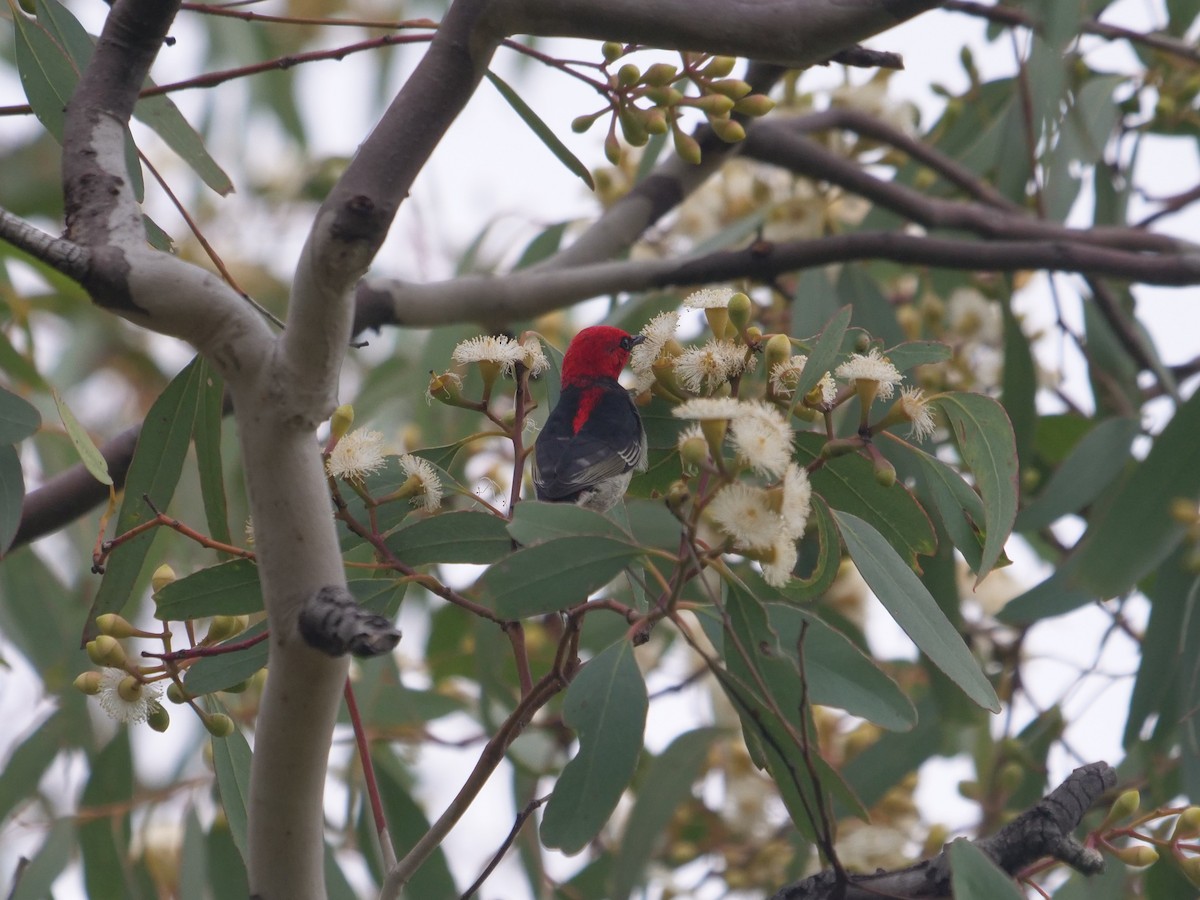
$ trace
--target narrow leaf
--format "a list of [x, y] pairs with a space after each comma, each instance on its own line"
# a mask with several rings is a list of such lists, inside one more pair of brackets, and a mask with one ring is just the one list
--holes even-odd
[[484, 597], [489, 600], [497, 614], [506, 619], [514, 619], [554, 612], [584, 601], [590, 593], [604, 586], [640, 554], [640, 548], [621, 541], [600, 537], [564, 537], [519, 550], [493, 566], [481, 577], [479, 585]]
[[20, 524], [22, 507], [25, 491], [22, 468], [17, 450], [12, 445], [0, 445], [0, 557], [6, 552], [16, 534]]
[[571, 855], [580, 851], [600, 832], [632, 778], [643, 741], [648, 702], [646, 687], [635, 661], [631, 644], [622, 638], [589, 661], [576, 676], [566, 692], [563, 710], [564, 722], [578, 734], [579, 750], [558, 778], [540, 826], [544, 845]]
[[911, 341], [900, 343], [882, 352], [888, 358], [899, 371], [903, 372], [921, 365], [943, 362], [951, 357], [953, 351], [949, 345], [936, 341]]
[[[228, 689], [244, 682], [266, 666], [268, 657], [268, 642], [264, 640], [250, 646], [199, 659], [187, 669], [184, 684], [189, 694], [199, 696]], [[240, 634], [218, 645], [218, 648], [227, 648], [232, 644], [243, 644], [266, 630], [267, 622], [262, 620]]]
[[0, 387], [0, 444], [15, 444], [34, 434], [41, 424], [41, 416], [37, 409], [22, 398]]
[[620, 540], [629, 538], [619, 526], [602, 514], [573, 504], [525, 501], [517, 505], [512, 520], [508, 526], [508, 533], [522, 545], [530, 546], [560, 537], [588, 535], [608, 537]]
[[210, 616], [250, 614], [263, 610], [263, 603], [257, 567], [251, 560], [238, 559], [201, 570], [177, 580], [159, 590], [155, 597], [155, 617], [164, 621], [182, 621]]
[[807, 361], [798, 381], [795, 396], [802, 397], [817, 385], [823, 375], [831, 370], [840, 352], [842, 341], [853, 314], [853, 307], [844, 305], [825, 323], [818, 338], [813, 342]]
[[943, 672], [974, 702], [985, 709], [998, 712], [1000, 704], [996, 693], [963, 640], [919, 579], [878, 532], [862, 519], [847, 513], [834, 511], [850, 555], [861, 575], [895, 620], [927, 657]]
[[949, 420], [965, 464], [973, 475], [984, 505], [986, 525], [986, 537], [977, 574], [977, 584], [990, 572], [1002, 555], [1017, 513], [1018, 491], [1018, 463], [1015, 440], [1011, 424], [1002, 406], [995, 400], [982, 394], [964, 393], [942, 394], [933, 400]]
[[413, 567], [433, 563], [457, 563], [488, 564], [496, 562], [512, 549], [512, 542], [506, 530], [506, 520], [490, 513], [471, 510], [463, 510], [445, 513], [418, 520], [394, 532], [387, 540], [387, 546], [402, 562]]
[[223, 381], [208, 362], [204, 360], [203, 369], [199, 374], [199, 395], [193, 429], [193, 440], [206, 519], [211, 538], [226, 544], [232, 544], [232, 535], [230, 531], [221, 452], [221, 440], [223, 409]]
[[88, 472], [99, 482], [111, 486], [113, 482], [107, 468], [107, 462], [88, 434], [59, 393], [52, 389], [51, 393], [61, 420], [71, 441]]
[[553, 131], [520, 97], [509, 85], [489, 70], [485, 74], [488, 79], [534, 133], [559, 160], [574, 174], [583, 180], [590, 190], [595, 190], [595, 185], [589, 170], [562, 142]]
[[1173, 417], [1156, 439], [1148, 454], [1118, 489], [1105, 516], [1092, 522], [1077, 557], [1077, 582], [1104, 597], [1111, 597], [1126, 591], [1157, 567], [1182, 540], [1187, 527], [1170, 516], [1170, 505], [1175, 498], [1184, 498], [1194, 502], [1200, 494], [1200, 467], [1195, 464], [1196, 437], [1200, 432], [1200, 390], [1178, 408]]
[[953, 896], [958, 900], [1022, 900], [1023, 896], [1014, 883], [986, 854], [970, 841], [961, 838], [952, 842], [949, 849], [952, 871]]
[[[125, 497], [117, 521], [116, 534], [121, 535], [154, 516], [143, 497], [149, 496], [159, 509], [166, 509], [173, 496], [187, 452], [198, 400], [201, 367], [195, 360], [174, 378], [151, 408], [144, 422], [126, 480]], [[152, 530], [124, 543], [109, 557], [105, 574], [89, 614], [87, 632], [90, 637], [96, 615], [119, 611], [133, 598], [135, 584], [153, 539]]]
[[[210, 737], [213, 761], [219, 796], [233, 840], [244, 861], [248, 859], [248, 806], [251, 757], [249, 744], [239, 728], [235, 727], [231, 734], [224, 738]], [[210, 713], [225, 713], [224, 707], [213, 698], [207, 698], [206, 705]]]

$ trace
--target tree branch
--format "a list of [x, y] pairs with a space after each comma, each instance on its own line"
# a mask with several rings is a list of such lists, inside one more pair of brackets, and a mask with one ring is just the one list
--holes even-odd
[[[994, 835], [973, 842], [1010, 875], [1047, 856], [1057, 859], [1089, 876], [1103, 871], [1104, 861], [1099, 852], [1083, 846], [1072, 834], [1086, 813], [1104, 793], [1117, 784], [1117, 772], [1106, 763], [1096, 762], [1075, 769], [1061, 785]], [[842, 882], [829, 870], [782, 888], [771, 900], [877, 900], [881, 897], [933, 900], [952, 898], [949, 853], [944, 849], [938, 856], [902, 870], [850, 876], [848, 882]]]

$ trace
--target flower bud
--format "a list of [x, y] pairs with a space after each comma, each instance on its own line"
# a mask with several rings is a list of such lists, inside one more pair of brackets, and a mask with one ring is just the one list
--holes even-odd
[[734, 101], [738, 101], [750, 94], [752, 87], [747, 83], [739, 79], [725, 79], [711, 82], [706, 88], [710, 91], [725, 96]]
[[572, 120], [571, 127], [572, 131], [579, 134], [586, 133], [602, 114], [602, 112], [593, 114], [581, 115]]
[[701, 162], [702, 152], [699, 143], [690, 135], [676, 127], [673, 132], [673, 141], [676, 153], [686, 162], [697, 165]]
[[662, 110], [658, 108], [652, 108], [644, 111], [642, 116], [645, 129], [650, 135], [661, 135], [666, 134], [669, 129], [669, 125], [666, 116]]
[[1158, 860], [1159, 854], [1151, 847], [1141, 843], [1130, 846], [1110, 848], [1113, 855], [1119, 859], [1129, 867], [1140, 868], [1151, 865]]
[[678, 105], [683, 99], [683, 94], [677, 89], [672, 87], [664, 86], [662, 87], [650, 87], [645, 92], [645, 96], [657, 106], [667, 108]]
[[619, 165], [621, 160], [621, 150], [620, 143], [615, 134], [611, 130], [606, 137], [604, 143], [604, 149], [605, 155], [609, 162], [614, 165]]
[[611, 42], [605, 42], [602, 46], [602, 52], [605, 62], [611, 63], [620, 58], [625, 52], [624, 45], [618, 42]]
[[1121, 793], [1113, 803], [1100, 828], [1102, 829], [1111, 824], [1121, 820], [1136, 813], [1140, 806], [1140, 793], [1134, 788]]
[[166, 696], [169, 701], [176, 704], [181, 704], [187, 702], [188, 696], [182, 687], [177, 683], [173, 682], [167, 687]]
[[619, 113], [619, 119], [624, 137], [630, 145], [636, 147], [643, 147], [648, 141], [649, 137], [639, 110], [632, 106], [623, 106]]
[[1169, 505], [1169, 513], [1172, 519], [1181, 525], [1191, 525], [1200, 521], [1200, 509], [1194, 501], [1183, 497], [1175, 497]]
[[749, 297], [745, 293], [737, 292], [730, 298], [727, 308], [730, 321], [739, 334], [745, 330], [750, 322], [753, 305]]
[[204, 726], [209, 733], [216, 737], [223, 738], [229, 736], [233, 731], [235, 726], [233, 721], [228, 715], [222, 714], [208, 714], [203, 717], [203, 722]]
[[1193, 838], [1200, 834], [1200, 807], [1190, 805], [1177, 819], [1172, 835], [1171, 841], [1185, 840]]
[[737, 101], [732, 109], [737, 113], [752, 117], [759, 117], [767, 114], [774, 108], [775, 102], [765, 94], [752, 94]]
[[[1003, 791], [1010, 793], [1014, 791], [1020, 786], [1025, 774], [1024, 768], [1018, 763], [1014, 761], [1009, 761], [1002, 766], [997, 775], [997, 784]], [[895, 471], [893, 467], [893, 483], [895, 478]]]
[[727, 307], [721, 306], [719, 307], [709, 307], [704, 309], [704, 314], [710, 329], [714, 337], [718, 339], [724, 339], [729, 323], [729, 313]]
[[101, 634], [117, 638], [128, 638], [141, 633], [122, 617], [116, 613], [101, 614], [96, 619], [97, 628]]
[[718, 118], [727, 117], [734, 108], [734, 101], [727, 97], [720, 94], [710, 94], [694, 100], [694, 105], [708, 116]]
[[745, 139], [746, 134], [743, 126], [737, 121], [730, 119], [713, 119], [708, 123], [719, 139], [726, 143], [736, 143]]
[[854, 437], [853, 438], [833, 439], [826, 442], [823, 446], [821, 452], [821, 457], [825, 459], [831, 459], [851, 453], [861, 449], [863, 445], [860, 438]]
[[354, 412], [351, 404], [343, 404], [336, 408], [330, 420], [330, 443], [335, 443], [339, 440], [348, 432], [354, 421]]
[[702, 437], [694, 436], [683, 441], [680, 445], [679, 450], [682, 464], [686, 471], [695, 471], [709, 460], [709, 448], [707, 440]]
[[727, 56], [715, 56], [704, 67], [701, 71], [706, 76], [710, 78], [723, 78], [729, 75], [736, 64], [736, 58]]
[[1181, 857], [1177, 856], [1176, 859], [1184, 875], [1194, 886], [1200, 887], [1200, 856], [1188, 857]]
[[629, 87], [637, 83], [641, 76], [641, 72], [636, 64], [626, 63], [618, 69], [617, 78], [619, 85], [625, 87]]
[[226, 615], [213, 616], [208, 631], [202, 643], [209, 645], [219, 643], [239, 633], [237, 617]]
[[664, 63], [657, 63], [650, 66], [643, 75], [643, 82], [649, 86], [662, 87], [669, 85], [677, 78], [678, 70], [676, 66]]
[[153, 573], [151, 582], [152, 590], [155, 594], [176, 580], [176, 575], [171, 566], [162, 563]]
[[101, 673], [94, 671], [89, 671], [81, 674], [74, 680], [73, 686], [82, 693], [89, 696], [93, 696], [99, 693], [102, 687], [101, 678]]
[[666, 501], [668, 508], [677, 513], [681, 512], [690, 499], [690, 491], [685, 483], [681, 480], [677, 480], [670, 485], [666, 497]]
[[778, 333], [773, 335], [767, 340], [764, 353], [765, 370], [769, 374], [776, 365], [789, 361], [793, 352], [790, 340], [787, 334]]
[[119, 682], [117, 686], [117, 694], [123, 701], [130, 704], [135, 703], [141, 698], [143, 687], [142, 682], [136, 677], [132, 675], [128, 675]]
[[893, 465], [884, 457], [880, 455], [873, 459], [875, 481], [886, 489], [892, 487], [896, 481], [896, 471]]
[[147, 723], [151, 729], [157, 732], [162, 733], [166, 731], [169, 726], [170, 718], [168, 711], [159, 704], [156, 703], [150, 712], [147, 718]]
[[110, 635], [101, 635], [86, 644], [86, 651], [90, 659], [95, 663], [99, 665], [116, 668], [123, 667], [126, 661], [126, 655], [120, 643]]

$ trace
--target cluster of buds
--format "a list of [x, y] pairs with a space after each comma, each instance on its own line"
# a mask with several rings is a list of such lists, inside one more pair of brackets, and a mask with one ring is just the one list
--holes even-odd
[[[1092, 833], [1089, 842], [1122, 861], [1125, 865], [1136, 868], [1150, 866], [1159, 860], [1161, 851], [1167, 852], [1192, 884], [1200, 888], [1200, 846], [1196, 843], [1200, 834], [1200, 807], [1156, 809], [1138, 815], [1141, 797], [1137, 790], [1127, 790], [1118, 796], [1102, 822]], [[1121, 821], [1132, 818], [1127, 824], [1118, 825]]]
[[[643, 70], [630, 61], [611, 72], [610, 67], [636, 48], [610, 42], [603, 45], [604, 69], [611, 104], [598, 111], [576, 117], [571, 126], [578, 133], [586, 132], [601, 116], [610, 115], [610, 121], [605, 143], [605, 155], [615, 166], [621, 159], [621, 148], [617, 133], [618, 123], [625, 142], [634, 147], [644, 146], [652, 136], [670, 133], [677, 153], [688, 162], [698, 164], [702, 158], [700, 144], [681, 126], [680, 117], [685, 108], [702, 112], [713, 131], [721, 140], [732, 143], [745, 139], [744, 127], [733, 115], [756, 117], [764, 115], [773, 108], [775, 102], [763, 94], [752, 93], [752, 87], [743, 80], [729, 77], [736, 63], [735, 58], [691, 53], [681, 53], [681, 64], [655, 63]], [[689, 82], [696, 90], [689, 94]]]
[[[97, 636], [86, 644], [86, 653], [99, 669], [83, 673], [74, 680], [74, 688], [89, 696], [94, 696], [105, 713], [122, 724], [147, 724], [156, 731], [163, 732], [169, 727], [170, 716], [160, 701], [163, 695], [163, 685], [167, 683], [166, 698], [175, 703], [188, 703], [200, 718], [206, 729], [215, 736], [224, 737], [233, 732], [234, 724], [229, 716], [200, 709], [186, 693], [181, 676], [192, 660], [172, 658], [180, 655], [171, 653], [172, 634], [167, 622], [162, 630], [154, 632], [140, 629], [118, 614], [110, 613], [96, 617]], [[236, 636], [249, 626], [248, 616], [216, 616], [211, 619], [208, 632], [196, 647], [210, 647]], [[121, 641], [140, 638], [157, 642], [162, 646], [162, 654], [148, 654], [161, 660], [155, 665], [139, 665], [132, 660]], [[154, 573], [152, 584], [155, 594], [173, 582], [175, 577], [169, 566], [163, 565]]]

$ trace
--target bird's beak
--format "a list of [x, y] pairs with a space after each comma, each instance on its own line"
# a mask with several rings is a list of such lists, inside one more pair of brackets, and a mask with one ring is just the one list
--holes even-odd
[[641, 334], [631, 336], [629, 342], [631, 347], [641, 344], [646, 340], [646, 335]]

